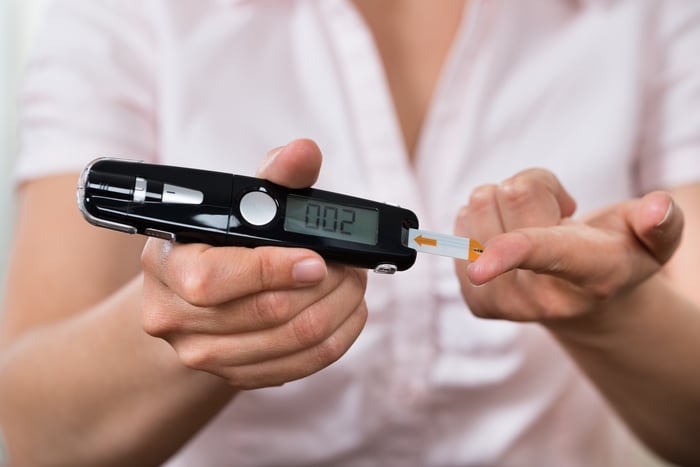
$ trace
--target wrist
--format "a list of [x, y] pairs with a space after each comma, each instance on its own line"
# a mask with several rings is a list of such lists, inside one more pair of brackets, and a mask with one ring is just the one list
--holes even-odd
[[623, 291], [611, 298], [601, 302], [587, 313], [570, 318], [558, 320], [552, 320], [542, 323], [560, 342], [590, 346], [605, 346], [608, 337], [620, 336], [633, 331], [639, 323], [644, 321], [650, 313], [656, 313], [664, 308], [663, 302], [668, 290], [663, 278], [657, 274], [634, 287]]

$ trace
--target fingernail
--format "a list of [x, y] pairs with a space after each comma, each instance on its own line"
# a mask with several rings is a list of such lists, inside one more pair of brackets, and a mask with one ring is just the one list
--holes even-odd
[[269, 152], [265, 157], [257, 169], [256, 176], [263, 179], [268, 168], [276, 158], [280, 154], [284, 148], [284, 146], [275, 149]]
[[312, 258], [303, 260], [295, 264], [293, 268], [292, 275], [295, 281], [299, 283], [314, 283], [319, 282], [325, 278], [327, 272], [325, 263], [319, 259]]
[[664, 216], [661, 221], [658, 222], [655, 227], [658, 228], [663, 227], [668, 221], [671, 217], [673, 213], [674, 209], [674, 204], [673, 200], [671, 200]]

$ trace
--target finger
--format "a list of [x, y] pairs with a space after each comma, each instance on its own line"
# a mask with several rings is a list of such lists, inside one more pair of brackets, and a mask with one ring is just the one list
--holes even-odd
[[223, 375], [232, 386], [241, 389], [251, 389], [263, 387], [276, 386], [311, 375], [330, 365], [343, 356], [359, 335], [367, 320], [367, 307], [363, 301], [348, 317], [341, 325], [336, 332], [324, 341], [317, 345], [300, 351], [300, 352], [260, 363], [231, 368]]
[[684, 215], [673, 201], [669, 194], [662, 192], [653, 192], [643, 197], [630, 213], [630, 223], [635, 233], [639, 239], [646, 247], [659, 264], [663, 264], [670, 259], [680, 242], [684, 223]]
[[224, 378], [234, 387], [241, 389], [249, 389], [280, 385], [312, 374], [338, 360], [358, 337], [367, 320], [367, 308], [364, 300], [346, 319], [331, 336], [318, 344], [291, 354], [269, 360], [237, 366], [224, 366], [219, 363], [221, 352], [204, 340], [190, 342], [185, 346], [176, 347], [177, 354], [185, 366], [202, 371], [207, 371]]
[[627, 256], [631, 253], [622, 247], [620, 241], [611, 241], [608, 233], [584, 225], [572, 226], [565, 225], [547, 228], [528, 228], [506, 233], [491, 239], [481, 257], [467, 267], [467, 277], [474, 285], [481, 285], [507, 272], [517, 269], [524, 269], [539, 273], [552, 275], [582, 286], [591, 286], [603, 288], [614, 289], [617, 285], [627, 281], [631, 274], [643, 272], [624, 268], [631, 263]]
[[322, 161], [322, 153], [314, 141], [306, 139], [300, 139], [291, 142], [285, 146], [272, 150], [263, 160], [257, 172], [257, 176], [290, 188], [305, 188], [314, 184], [318, 177]]
[[242, 333], [289, 326], [293, 320], [300, 320], [299, 314], [310, 307], [319, 308], [327, 307], [331, 310], [337, 310], [349, 306], [354, 307], [363, 299], [367, 282], [367, 271], [338, 266], [330, 266], [327, 279], [314, 287], [285, 291], [268, 291], [260, 294], [250, 295], [231, 304], [238, 311], [234, 313], [227, 312], [222, 320], [221, 312], [211, 311], [213, 321], [209, 327], [209, 332], [216, 333], [222, 333], [224, 329], [231, 329]]
[[247, 248], [241, 247], [213, 247], [203, 244], [174, 244], [153, 239], [149, 239], [142, 255], [142, 263], [145, 272], [155, 275], [160, 281], [190, 304], [201, 307], [213, 306], [265, 290], [273, 290], [309, 286], [319, 283], [326, 277], [327, 269], [324, 260], [315, 252], [304, 249], [272, 247]]
[[179, 353], [187, 353], [191, 351], [198, 353], [204, 351], [207, 355], [187, 358], [196, 358], [202, 365], [214, 367], [247, 365], [283, 357], [319, 345], [333, 335], [348, 318], [364, 301], [364, 288], [356, 276], [343, 281], [340, 287], [303, 310], [283, 325], [265, 330], [231, 335], [212, 334], [202, 335], [194, 335], [191, 343], [175, 345]]
[[571, 216], [575, 210], [575, 202], [552, 173], [543, 169], [528, 169], [502, 182], [497, 188], [496, 197], [505, 230], [508, 231], [526, 227], [549, 226], [558, 224], [561, 218]]
[[478, 187], [472, 191], [468, 204], [460, 210], [457, 216], [455, 226], [455, 234], [459, 236], [473, 238], [484, 241], [505, 231], [501, 221], [501, 217], [496, 199], [496, 193], [497, 187], [492, 184]]
[[[218, 306], [206, 307], [194, 307], [157, 281], [154, 287], [147, 286], [148, 276], [144, 281], [144, 289], [148, 290], [149, 298], [148, 307], [143, 310], [142, 325], [148, 334], [166, 339], [176, 335], [197, 333], [202, 334], [220, 335], [249, 333], [283, 326], [303, 310], [322, 300], [341, 286], [342, 282], [348, 277], [344, 268], [331, 265], [327, 278], [316, 286], [291, 290], [275, 290], [252, 294]], [[358, 270], [356, 274], [362, 287], [360, 295], [363, 295], [366, 284], [366, 272]]]

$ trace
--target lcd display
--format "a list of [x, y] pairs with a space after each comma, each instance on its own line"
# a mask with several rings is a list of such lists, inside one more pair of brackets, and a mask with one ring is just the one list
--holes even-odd
[[378, 230], [378, 210], [362, 208], [355, 206], [337, 204], [296, 195], [288, 195], [287, 200], [284, 227], [286, 231], [371, 245], [376, 245]]

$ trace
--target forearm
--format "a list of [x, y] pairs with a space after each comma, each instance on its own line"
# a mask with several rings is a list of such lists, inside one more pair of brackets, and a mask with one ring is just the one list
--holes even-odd
[[697, 434], [700, 430], [700, 376], [697, 370], [697, 357], [700, 353], [700, 310], [697, 305], [675, 291], [661, 275], [657, 275], [627, 295], [608, 304], [597, 313], [572, 320], [547, 325], [552, 332], [611, 403], [636, 434], [663, 457], [683, 465], [695, 465], [700, 463], [700, 452], [697, 448]]
[[234, 392], [217, 377], [185, 369], [167, 344], [144, 333], [140, 327], [140, 284], [135, 281], [99, 307], [61, 323], [29, 333], [4, 351], [0, 363], [0, 422], [7, 441], [10, 458], [14, 465], [133, 465], [158, 464], [169, 457], [230, 400]]

